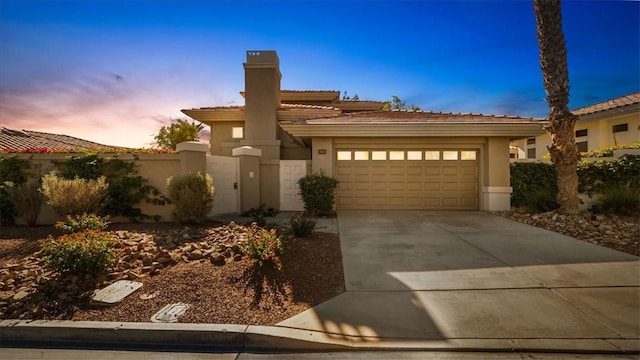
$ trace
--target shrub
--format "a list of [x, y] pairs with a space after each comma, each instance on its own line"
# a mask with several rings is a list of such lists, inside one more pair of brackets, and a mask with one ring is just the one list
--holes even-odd
[[640, 188], [628, 186], [628, 185], [617, 184], [617, 185], [606, 187], [599, 198], [600, 206], [603, 212], [620, 214], [623, 215], [635, 215], [640, 213]]
[[66, 221], [59, 221], [53, 226], [67, 234], [80, 232], [90, 230], [105, 231], [110, 223], [108, 216], [104, 217], [93, 214], [85, 214], [75, 216], [67, 215]]
[[527, 210], [528, 212], [535, 213], [546, 212], [554, 210], [558, 208], [559, 206], [556, 199], [556, 192], [549, 189], [540, 188], [536, 188], [535, 190], [528, 191], [522, 196], [520, 206]]
[[311, 234], [315, 228], [317, 223], [317, 219], [303, 214], [295, 214], [290, 218], [290, 222], [292, 230], [295, 236], [300, 237], [305, 237]]
[[334, 213], [335, 194], [338, 184], [338, 180], [328, 176], [323, 173], [315, 174], [307, 175], [299, 179], [298, 183], [300, 190], [300, 194], [304, 203], [305, 210], [308, 214], [315, 215], [330, 215]]
[[9, 198], [13, 205], [16, 211], [16, 215], [23, 218], [28, 226], [36, 225], [43, 199], [43, 195], [40, 189], [40, 184], [38, 180], [34, 179], [30, 179], [21, 184], [15, 185], [7, 189]]
[[205, 220], [212, 207], [212, 202], [214, 194], [213, 180], [208, 174], [200, 172], [193, 174], [189, 174], [170, 177], [167, 181], [168, 197], [175, 206], [174, 216], [178, 222], [185, 223], [200, 223]]
[[25, 170], [28, 168], [28, 161], [13, 156], [12, 157], [0, 158], [0, 224], [12, 224], [17, 213], [14, 204], [10, 199], [9, 194], [9, 189], [14, 186], [24, 183], [27, 179]]
[[256, 224], [252, 224], [246, 233], [247, 239], [246, 243], [239, 245], [241, 251], [251, 258], [256, 260], [261, 264], [265, 262], [271, 262], [276, 260], [283, 253], [283, 244], [281, 238], [277, 236], [277, 232], [276, 229], [267, 230], [260, 227]]
[[594, 194], [601, 193], [610, 187], [620, 186], [624, 185], [634, 188], [640, 188], [640, 156], [636, 155], [625, 155], [613, 161], [605, 161], [601, 160], [593, 162], [583, 161], [579, 162], [578, 166], [579, 186], [579, 191], [590, 196]]
[[257, 223], [258, 225], [262, 227], [266, 226], [266, 221], [265, 217], [270, 216], [270, 217], [274, 216], [278, 213], [274, 208], [270, 208], [266, 210], [264, 208], [267, 204], [262, 204], [257, 208], [252, 208], [241, 215], [247, 217], [252, 217], [253, 222]]
[[511, 205], [517, 207], [524, 207], [528, 204], [531, 205], [537, 203], [545, 198], [550, 193], [554, 194], [557, 193], [557, 184], [555, 168], [551, 164], [539, 163], [523, 163], [517, 162], [510, 165], [511, 179], [511, 185], [513, 188], [513, 192], [511, 196]]
[[57, 214], [62, 216], [71, 215], [79, 215], [85, 213], [98, 213], [101, 207], [101, 203], [107, 193], [107, 185], [104, 177], [101, 177], [96, 180], [89, 180], [77, 178], [73, 179], [66, 179], [60, 178], [53, 172], [44, 176], [42, 180], [42, 190], [47, 199], [47, 203], [55, 210]]
[[43, 262], [48, 266], [62, 273], [85, 274], [97, 274], [107, 270], [116, 264], [119, 253], [118, 245], [110, 233], [91, 230], [64, 235], [56, 239], [49, 237], [49, 241], [44, 245], [41, 254]]

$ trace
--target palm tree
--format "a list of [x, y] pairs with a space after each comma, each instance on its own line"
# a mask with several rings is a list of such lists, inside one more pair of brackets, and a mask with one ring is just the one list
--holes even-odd
[[566, 214], [577, 214], [579, 204], [577, 166], [580, 156], [575, 143], [574, 125], [578, 117], [571, 113], [568, 107], [569, 97], [569, 82], [567, 64], [567, 51], [562, 27], [561, 10], [560, 0], [534, 0], [534, 10], [536, 19], [540, 61], [545, 91], [547, 96], [546, 101], [550, 108], [548, 123], [546, 130], [551, 137], [552, 145], [548, 148], [557, 174], [557, 182], [558, 186], [557, 201], [560, 207], [559, 212]]
[[156, 144], [161, 148], [175, 150], [178, 143], [186, 141], [194, 141], [199, 139], [199, 132], [204, 129], [204, 125], [200, 123], [190, 122], [183, 119], [172, 120], [170, 125], [161, 127], [158, 133], [154, 138], [156, 140]]

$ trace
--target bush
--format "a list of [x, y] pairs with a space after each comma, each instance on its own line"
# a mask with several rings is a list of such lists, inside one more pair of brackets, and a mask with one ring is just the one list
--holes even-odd
[[97, 274], [106, 271], [116, 264], [119, 253], [118, 245], [110, 233], [92, 230], [64, 235], [56, 239], [49, 237], [49, 241], [44, 245], [41, 254], [43, 262], [48, 266], [62, 273], [85, 274]]
[[618, 185], [606, 187], [599, 198], [600, 206], [603, 212], [608, 213], [612, 213], [624, 215], [637, 215], [640, 211], [640, 188], [636, 188], [625, 185], [618, 184]]
[[317, 221], [315, 218], [300, 214], [295, 214], [290, 218], [290, 222], [292, 230], [295, 236], [300, 237], [305, 237], [311, 234], [315, 228]]
[[171, 177], [167, 180], [168, 197], [175, 206], [174, 216], [178, 222], [185, 223], [200, 223], [205, 220], [212, 207], [214, 192], [213, 181], [209, 174], [198, 172], [193, 174], [182, 175]]
[[75, 233], [90, 230], [105, 231], [110, 223], [108, 216], [104, 217], [93, 214], [85, 214], [73, 216], [67, 215], [66, 221], [58, 221], [54, 226], [65, 233]]
[[557, 209], [559, 206], [556, 199], [556, 192], [549, 189], [536, 188], [535, 190], [525, 192], [522, 196], [520, 206], [527, 210], [527, 211], [531, 213], [535, 213], [548, 212]]
[[28, 161], [12, 156], [13, 157], [0, 158], [0, 224], [12, 224], [17, 213], [14, 203], [10, 200], [9, 189], [14, 186], [24, 183], [27, 179], [25, 170], [27, 169], [29, 164]]
[[513, 189], [511, 197], [511, 204], [516, 207], [537, 206], [536, 204], [547, 203], [544, 199], [550, 194], [557, 194], [557, 184], [555, 168], [551, 164], [539, 163], [513, 163], [510, 167], [511, 178], [510, 182]]
[[40, 184], [38, 180], [30, 179], [21, 184], [15, 185], [7, 189], [9, 198], [14, 206], [16, 215], [23, 218], [28, 226], [36, 225], [43, 199], [43, 195], [40, 189]]
[[273, 262], [283, 253], [283, 244], [281, 238], [277, 236], [277, 232], [276, 229], [267, 230], [260, 227], [256, 224], [252, 224], [246, 233], [247, 239], [246, 243], [239, 245], [241, 251], [251, 258], [256, 260], [261, 264], [265, 262]]
[[306, 213], [312, 215], [330, 215], [334, 213], [335, 194], [338, 184], [337, 179], [327, 176], [323, 173], [317, 174], [307, 175], [299, 179], [298, 183], [300, 190], [300, 194], [304, 203]]
[[42, 190], [47, 199], [47, 203], [61, 216], [72, 215], [79, 215], [85, 213], [98, 213], [101, 207], [101, 203], [107, 193], [107, 185], [104, 177], [101, 177], [96, 180], [89, 180], [77, 178], [73, 179], [66, 179], [60, 178], [53, 172], [44, 176], [42, 180]]
[[590, 196], [594, 194], [601, 193], [610, 187], [623, 186], [629, 186], [633, 188], [640, 188], [640, 156], [636, 155], [625, 155], [613, 161], [605, 161], [601, 160], [593, 162], [582, 161], [578, 163], [579, 191]]

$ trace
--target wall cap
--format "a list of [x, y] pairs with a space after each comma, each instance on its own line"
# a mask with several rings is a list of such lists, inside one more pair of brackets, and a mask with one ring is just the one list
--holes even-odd
[[232, 149], [232, 156], [250, 156], [261, 157], [262, 155], [262, 151], [261, 149], [253, 148], [249, 146], [244, 146]]
[[177, 143], [176, 150], [178, 152], [186, 151], [203, 152], [207, 152], [208, 150], [208, 144], [196, 141], [185, 141], [187, 142], [182, 142], [178, 144]]

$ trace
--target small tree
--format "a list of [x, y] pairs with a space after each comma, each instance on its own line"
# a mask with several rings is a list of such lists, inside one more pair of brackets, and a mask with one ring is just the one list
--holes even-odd
[[185, 141], [194, 141], [199, 139], [199, 132], [204, 129], [204, 125], [182, 119], [175, 119], [170, 125], [161, 127], [158, 134], [154, 138], [158, 146], [162, 148], [175, 150], [177, 145], [178, 144]]
[[385, 104], [383, 108], [383, 110], [420, 110], [422, 109], [414, 104], [408, 105], [407, 105], [405, 101], [404, 101], [399, 97], [395, 95], [393, 95], [391, 100], [385, 102]]

